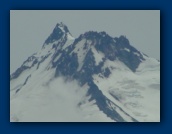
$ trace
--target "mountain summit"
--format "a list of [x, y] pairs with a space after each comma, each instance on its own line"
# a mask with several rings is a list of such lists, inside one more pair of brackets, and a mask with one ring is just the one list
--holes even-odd
[[62, 23], [57, 23], [54, 29], [53, 30], [53, 31], [50, 35], [46, 40], [44, 44], [47, 44], [52, 43], [61, 39], [62, 40], [63, 39], [67, 39], [67, 37], [71, 36], [69, 37], [73, 38], [69, 31], [67, 26], [61, 22]]
[[147, 56], [133, 47], [125, 36], [116, 37], [112, 37], [105, 32], [100, 32], [90, 31], [86, 32], [75, 39], [71, 34], [65, 24], [58, 22], [53, 31], [48, 38], [47, 38], [40, 51], [30, 56], [10, 77], [10, 101], [11, 121], [31, 122], [35, 121], [52, 122], [64, 121], [99, 122], [129, 122], [160, 121], [160, 62]]

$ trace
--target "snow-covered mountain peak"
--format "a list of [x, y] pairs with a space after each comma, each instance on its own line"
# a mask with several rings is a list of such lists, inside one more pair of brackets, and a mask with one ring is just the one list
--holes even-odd
[[67, 26], [62, 22], [58, 23], [57, 23], [55, 27], [55, 29], [56, 29], [60, 28], [63, 32], [68, 33], [69, 31]]
[[[112, 37], [105, 32], [88, 31], [80, 35], [77, 39], [73, 38], [65, 24], [58, 22], [52, 32], [43, 45], [42, 49], [28, 58], [11, 76], [10, 82], [11, 108], [11, 120], [14, 121], [113, 121], [117, 122], [134, 121], [159, 121], [159, 97], [160, 79], [160, 62], [147, 56], [133, 47], [125, 36], [116, 37]], [[40, 116], [39, 107], [44, 110]]]
[[66, 41], [67, 39], [71, 40], [75, 39], [74, 38], [69, 31], [68, 27], [64, 24], [61, 22], [62, 23], [57, 23], [54, 29], [53, 30], [53, 31], [50, 35], [46, 40], [43, 46], [44, 48], [45, 45], [52, 44], [54, 42], [56, 42], [60, 40], [61, 41]]

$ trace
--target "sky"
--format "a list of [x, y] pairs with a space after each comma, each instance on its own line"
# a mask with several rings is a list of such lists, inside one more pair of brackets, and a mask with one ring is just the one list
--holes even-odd
[[113, 37], [118, 37], [121, 35], [125, 35], [129, 40], [131, 45], [135, 47], [135, 48], [153, 58], [160, 59], [160, 10], [11, 10], [10, 13], [10, 74], [14, 72], [18, 68], [19, 68], [26, 59], [34, 53], [41, 49], [44, 42], [50, 34], [54, 28], [57, 23], [63, 22], [68, 28], [71, 34], [76, 38], [80, 35], [88, 31], [97, 31], [99, 32], [104, 31]]

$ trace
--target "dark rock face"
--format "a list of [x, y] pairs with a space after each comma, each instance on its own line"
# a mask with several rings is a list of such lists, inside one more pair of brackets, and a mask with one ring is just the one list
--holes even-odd
[[75, 75], [75, 78], [79, 80], [81, 84], [82, 85], [83, 85], [87, 82], [91, 80], [92, 80], [92, 76], [94, 73], [96, 68], [95, 67], [95, 60], [93, 54], [94, 53], [90, 50], [89, 50], [85, 58], [84, 63], [80, 71], [76, 73], [78, 74]]
[[56, 64], [56, 72], [55, 76], [59, 76], [60, 74], [66, 76], [72, 76], [76, 71], [78, 67], [78, 61], [77, 54], [75, 53], [71, 54], [73, 55], [68, 55], [64, 53], [62, 53], [61, 57], [59, 59], [55, 64]]
[[67, 27], [68, 26], [66, 26], [62, 23], [58, 24], [57, 24], [53, 31], [50, 35], [46, 40], [45, 42], [46, 44], [50, 43], [54, 43], [53, 42], [58, 40], [62, 38], [66, 33], [69, 33], [69, 31]]
[[[121, 61], [134, 72], [137, 68], [139, 64], [140, 64], [143, 59], [144, 61], [144, 59], [141, 53], [133, 47], [130, 44], [127, 38], [123, 36], [118, 37], [120, 38], [115, 38], [114, 40], [110, 37], [106, 35], [104, 38], [102, 38], [100, 43], [96, 44], [95, 48], [100, 51], [104, 53], [106, 58], [112, 61], [119, 59]], [[129, 52], [124, 49], [127, 49], [131, 52]]]
[[[121, 61], [134, 72], [135, 72], [137, 68], [142, 61], [143, 60], [145, 60], [140, 52], [130, 45], [130, 44], [127, 38], [123, 36], [118, 37], [120, 38], [115, 38], [116, 42], [116, 49], [118, 50], [116, 54], [119, 60]], [[130, 50], [128, 51], [124, 50], [126, 49]]]
[[115, 51], [114, 43], [113, 39], [108, 35], [104, 35], [103, 38], [102, 36], [100, 40], [99, 38], [99, 42], [97, 41], [98, 42], [95, 46], [95, 48], [99, 51], [100, 51], [105, 54], [105, 58], [110, 59], [108, 60], [114, 61], [116, 58], [115, 53], [114, 49]]
[[59, 40], [63, 35], [64, 34], [62, 30], [60, 28], [56, 28], [52, 31], [54, 32], [49, 36], [45, 42], [46, 44], [54, 42], [55, 40]]
[[105, 77], [109, 77], [109, 76], [111, 73], [109, 68], [106, 68], [103, 74], [104, 74]]

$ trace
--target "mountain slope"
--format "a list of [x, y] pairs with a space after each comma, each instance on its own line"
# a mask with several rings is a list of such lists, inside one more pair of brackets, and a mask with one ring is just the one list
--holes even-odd
[[160, 121], [160, 62], [147, 56], [130, 45], [129, 40], [124, 36], [117, 37], [113, 38], [104, 32], [96, 32], [90, 31], [80, 35], [78, 38], [74, 39], [65, 24], [59, 23], [54, 29], [43, 45], [41, 50], [28, 58], [10, 77], [10, 101], [11, 121], [44, 121], [42, 122], [51, 121], [79, 121], [83, 122], [88, 121], [100, 122], [109, 121], [121, 122], [152, 121]]

